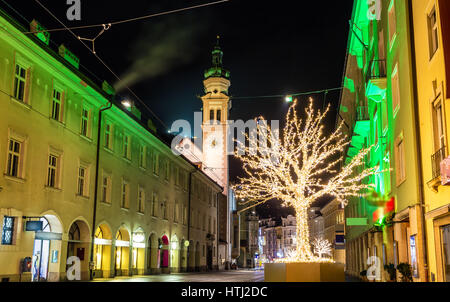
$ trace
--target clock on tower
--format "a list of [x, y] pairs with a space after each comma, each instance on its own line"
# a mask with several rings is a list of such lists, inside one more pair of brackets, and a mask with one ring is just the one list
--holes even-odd
[[223, 53], [219, 45], [219, 37], [217, 37], [217, 43], [212, 52], [212, 67], [205, 71], [204, 80], [205, 95], [201, 97], [203, 104], [203, 123], [202, 127], [203, 133], [203, 155], [204, 171], [219, 184], [224, 187], [224, 194], [228, 196], [228, 176], [229, 172], [227, 151], [228, 147], [228, 117], [230, 106], [229, 88], [231, 84], [230, 79], [230, 73], [222, 67], [222, 63]]

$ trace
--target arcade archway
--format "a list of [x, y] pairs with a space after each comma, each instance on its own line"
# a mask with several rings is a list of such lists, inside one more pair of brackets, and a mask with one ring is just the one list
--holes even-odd
[[130, 235], [127, 229], [121, 227], [117, 232], [115, 238], [115, 269], [114, 276], [129, 276], [130, 258]]
[[[81, 280], [89, 280], [89, 249], [91, 240], [90, 235], [89, 226], [82, 220], [78, 220], [73, 222], [69, 229], [68, 233], [67, 252], [67, 260], [71, 257], [76, 257], [80, 260], [81, 276]], [[66, 272], [70, 266], [67, 265], [66, 264]]]
[[94, 246], [94, 259], [95, 263], [94, 278], [107, 278], [111, 276], [111, 263], [112, 241], [112, 234], [111, 230], [107, 224], [101, 224], [97, 229], [95, 233]]

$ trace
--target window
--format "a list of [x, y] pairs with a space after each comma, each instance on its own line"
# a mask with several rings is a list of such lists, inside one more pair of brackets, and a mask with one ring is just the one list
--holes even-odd
[[186, 225], [187, 225], [188, 217], [188, 209], [187, 207], [183, 205], [183, 224]]
[[110, 204], [111, 202], [111, 193], [112, 185], [111, 176], [109, 175], [105, 175], [103, 176], [102, 185], [102, 202]]
[[446, 282], [450, 282], [450, 225], [446, 225], [446, 226], [441, 227], [441, 236], [442, 240], [441, 242], [442, 254], [444, 270], [444, 281]]
[[123, 139], [123, 150], [122, 154], [125, 159], [131, 160], [131, 136], [127, 134], [124, 134]]
[[19, 64], [16, 64], [14, 82], [14, 86], [13, 97], [17, 100], [26, 103], [28, 103], [28, 87], [27, 87], [29, 76], [29, 70], [23, 66]]
[[64, 92], [61, 90], [55, 88], [53, 91], [52, 102], [52, 107], [51, 118], [57, 121], [62, 122], [63, 118], [63, 108]]
[[113, 126], [111, 123], [107, 122], [106, 121], [105, 128], [105, 148], [110, 149], [108, 150], [113, 150]]
[[446, 144], [445, 143], [445, 135], [444, 124], [443, 111], [442, 102], [440, 99], [434, 103], [432, 108], [433, 114], [433, 127], [435, 150], [438, 151], [444, 148]]
[[48, 158], [48, 162], [47, 181], [47, 187], [53, 188], [57, 188], [59, 184], [59, 157], [55, 155], [51, 154], [50, 154]]
[[217, 110], [217, 122], [220, 123], [222, 119], [222, 117], [221, 114], [222, 116], [221, 110]]
[[9, 141], [8, 158], [6, 175], [13, 177], [20, 178], [21, 174], [20, 168], [22, 164], [22, 152], [22, 143], [13, 139], [10, 139]]
[[397, 113], [399, 109], [400, 105], [400, 86], [398, 72], [398, 65], [396, 65], [392, 76], [391, 78], [392, 92], [392, 104], [394, 118]]
[[155, 175], [159, 175], [159, 153], [158, 155], [155, 151], [155, 153], [153, 153], [153, 172]]
[[121, 208], [124, 209], [129, 209], [129, 184], [125, 181], [123, 179], [122, 184], [121, 202]]
[[4, 216], [3, 220], [2, 231], [2, 245], [13, 245], [13, 241], [14, 227], [15, 218], [13, 217]]
[[81, 135], [88, 138], [90, 137], [90, 130], [91, 126], [90, 123], [91, 117], [91, 113], [89, 109], [84, 107], [82, 108], [81, 127]]
[[168, 158], [165, 163], [165, 180], [168, 181], [170, 180], [170, 162]]
[[397, 30], [396, 21], [396, 17], [395, 0], [392, 0], [389, 9], [389, 38], [391, 43], [391, 47], [392, 47], [392, 43], [395, 36]]
[[436, 9], [434, 6], [431, 12], [428, 16], [428, 22], [429, 42], [430, 54], [430, 58], [434, 58], [433, 57], [437, 50], [439, 46], [438, 29], [438, 25], [437, 18]]
[[157, 217], [158, 213], [157, 209], [158, 207], [158, 199], [156, 194], [154, 193], [152, 197], [152, 216]]
[[179, 205], [177, 201], [175, 201], [174, 214], [174, 222], [179, 222], [180, 212]]
[[139, 166], [144, 169], [147, 168], [147, 147], [143, 145], [140, 145]]
[[406, 179], [406, 173], [405, 152], [405, 147], [404, 143], [403, 134], [396, 139], [395, 147], [396, 163], [396, 176], [397, 186], [400, 186]]
[[208, 229], [207, 229], [209, 233], [213, 233], [211, 229], [212, 225], [212, 221], [210, 215], [208, 218]]
[[81, 165], [78, 169], [78, 175], [77, 190], [77, 194], [80, 196], [84, 196], [84, 197], [88, 195], [88, 180], [87, 182], [88, 176], [87, 178], [88, 170], [86, 167], [82, 166]]
[[145, 211], [145, 190], [141, 187], [139, 187], [138, 196], [138, 212], [140, 213], [144, 213]]
[[215, 119], [215, 111], [214, 110], [210, 110], [210, 120], [212, 123]]
[[206, 231], [206, 215], [203, 215], [203, 221], [202, 230], [205, 231]]
[[175, 184], [176, 186], [180, 186], [180, 171], [179, 167], [175, 167]]
[[167, 201], [164, 200], [161, 204], [161, 207], [162, 217], [164, 220], [168, 220], [167, 211]]

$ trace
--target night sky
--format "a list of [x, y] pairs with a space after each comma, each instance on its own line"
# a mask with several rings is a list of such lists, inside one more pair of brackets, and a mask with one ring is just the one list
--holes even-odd
[[[274, 1], [230, 0], [229, 2], [166, 16], [113, 26], [96, 41], [97, 53], [123, 81], [119, 82], [79, 41], [66, 31], [50, 33], [54, 48], [63, 43], [80, 58], [83, 71], [95, 81], [101, 83], [104, 79], [118, 88], [127, 84], [168, 127], [177, 119], [193, 120], [193, 112], [201, 109], [201, 101], [196, 97], [203, 93], [203, 72], [211, 66], [211, 51], [219, 34], [224, 55], [224, 67], [230, 70], [232, 85], [229, 92], [235, 97], [278, 95], [340, 87], [342, 78], [353, 1], [298, 1], [284, 0]], [[138, 1], [82, 0], [82, 21], [68, 21], [66, 17], [67, 0], [40, 0], [45, 6], [69, 27], [105, 23], [210, 2], [214, 0], [192, 1], [168, 0]], [[249, 120], [261, 115], [268, 119], [284, 119], [288, 106], [281, 98], [267, 99], [234, 100], [230, 120]], [[35, 18], [48, 29], [61, 28], [60, 24], [33, 0], [0, 0], [0, 7], [12, 15], [21, 23], [25, 24]], [[333, 109], [327, 122], [331, 130], [335, 123], [339, 92], [328, 93], [326, 101], [331, 103]], [[258, 210], [264, 216], [280, 213], [278, 203], [273, 203]], [[74, 31], [78, 35], [88, 38], [96, 36], [101, 28]], [[230, 173], [232, 180], [240, 173], [239, 165], [232, 160]], [[314, 95], [318, 105], [323, 107], [324, 95]], [[153, 119], [158, 127], [163, 128], [144, 108], [142, 114]], [[120, 89], [119, 94], [125, 97], [131, 96], [126, 89]], [[17, 10], [21, 16], [13, 12], [5, 2]], [[299, 108], [306, 102], [300, 102]]]

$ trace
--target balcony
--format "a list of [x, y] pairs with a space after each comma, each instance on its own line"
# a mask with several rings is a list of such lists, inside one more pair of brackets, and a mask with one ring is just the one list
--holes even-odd
[[432, 164], [432, 179], [428, 184], [428, 186], [434, 190], [436, 193], [438, 190], [438, 188], [441, 184], [441, 164], [444, 160], [446, 157], [446, 147], [443, 147], [433, 155], [432, 156], [431, 160]]
[[369, 65], [369, 68], [366, 75], [366, 81], [367, 85], [366, 92], [366, 96], [370, 99], [376, 102], [382, 102], [386, 97], [387, 83], [386, 60], [372, 60]]
[[369, 135], [370, 127], [370, 122], [368, 106], [357, 106], [355, 113], [355, 123], [351, 143], [347, 153], [347, 158], [346, 163], [348, 164], [353, 157], [358, 154], [361, 149], [365, 147], [365, 138]]

